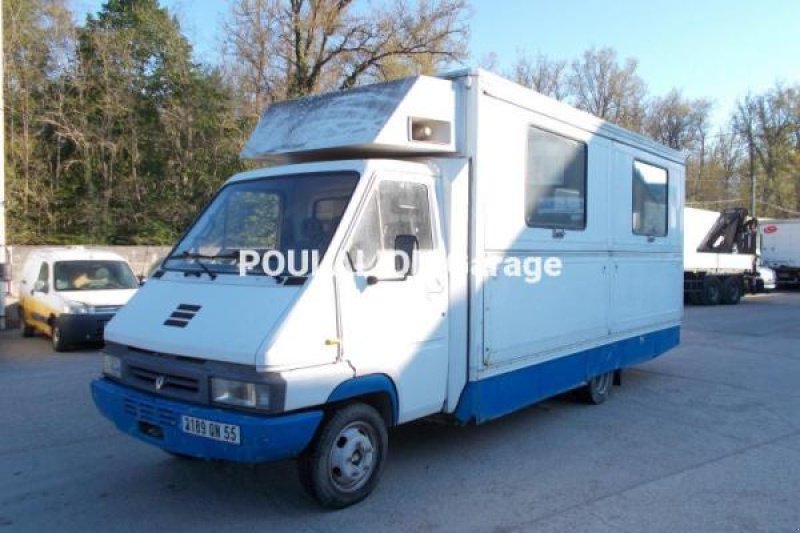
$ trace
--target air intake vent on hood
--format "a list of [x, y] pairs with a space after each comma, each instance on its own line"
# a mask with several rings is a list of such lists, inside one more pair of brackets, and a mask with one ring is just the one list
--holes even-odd
[[164, 323], [165, 326], [179, 327], [181, 328], [186, 327], [191, 320], [197, 314], [202, 307], [198, 305], [186, 304], [180, 304], [176, 309]]

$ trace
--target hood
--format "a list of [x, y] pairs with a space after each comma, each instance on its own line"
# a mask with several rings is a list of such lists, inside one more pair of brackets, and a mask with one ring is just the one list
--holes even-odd
[[116, 315], [106, 327], [105, 338], [109, 341], [155, 352], [243, 364], [253, 364], [260, 345], [280, 321], [303, 287], [278, 285], [272, 278], [258, 278], [256, 286], [239, 278], [229, 280], [220, 276], [216, 280], [198, 279], [168, 279], [167, 275], [159, 280], [150, 280], [138, 292]]
[[126, 304], [137, 291], [137, 289], [115, 289], [113, 290], [88, 290], [66, 291], [59, 291], [58, 294], [65, 300], [93, 306], [122, 306]]

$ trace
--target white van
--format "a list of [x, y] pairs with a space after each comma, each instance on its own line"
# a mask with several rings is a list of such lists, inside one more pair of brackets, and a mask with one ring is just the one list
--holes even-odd
[[23, 266], [19, 289], [22, 336], [31, 337], [38, 331], [51, 337], [53, 348], [58, 352], [78, 344], [102, 342], [105, 326], [119, 309], [132, 297], [140, 284], [127, 261], [117, 254], [107, 251], [91, 250], [80, 247], [34, 249], [29, 253]]
[[[183, 236], [157, 272], [107, 327], [103, 377], [92, 382], [95, 405], [121, 430], [177, 456], [249, 462], [299, 458], [304, 486], [325, 506], [339, 508], [364, 499], [376, 486], [387, 456], [387, 428], [432, 415], [442, 415], [459, 423], [482, 423], [573, 388], [590, 403], [603, 403], [622, 369], [658, 356], [678, 344], [682, 305], [684, 157], [673, 150], [483, 71], [466, 71], [439, 78], [422, 76], [277, 104], [267, 108], [242, 155], [272, 165], [232, 176]], [[312, 272], [295, 271], [280, 258], [305, 249], [316, 252], [320, 260]]]

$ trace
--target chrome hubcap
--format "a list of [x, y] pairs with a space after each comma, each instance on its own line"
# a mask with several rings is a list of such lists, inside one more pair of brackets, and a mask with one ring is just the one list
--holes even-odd
[[337, 436], [329, 455], [329, 475], [332, 482], [339, 490], [346, 492], [352, 492], [362, 487], [369, 479], [375, 463], [375, 453], [373, 441], [373, 432], [366, 424], [359, 422], [353, 422], [342, 429]]

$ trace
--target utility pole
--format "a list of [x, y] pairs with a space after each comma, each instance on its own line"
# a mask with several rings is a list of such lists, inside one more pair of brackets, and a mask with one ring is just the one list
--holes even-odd
[[751, 138], [750, 143], [749, 152], [749, 168], [751, 184], [751, 203], [750, 216], [756, 219], [756, 175], [754, 153], [753, 144]]
[[[8, 262], [8, 256], [6, 238], [6, 214], [5, 191], [5, 128], [4, 105], [4, 82], [2, 87], [0, 87], [0, 331], [6, 329], [6, 308], [5, 304], [6, 294], [6, 280], [10, 278], [10, 265]], [[3, 73], [3, 81], [5, 76], [4, 65], [3, 26], [3, 9], [0, 5], [0, 69]]]

